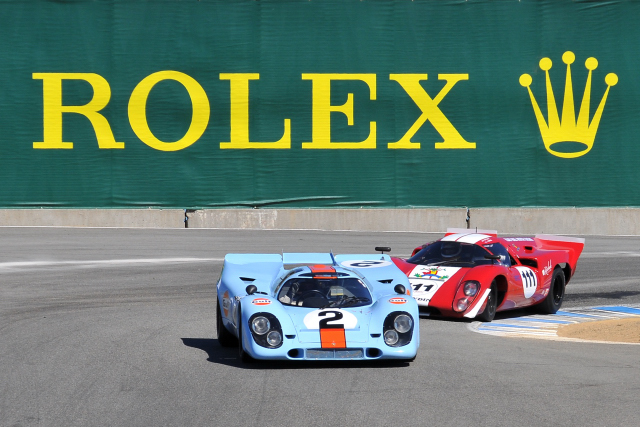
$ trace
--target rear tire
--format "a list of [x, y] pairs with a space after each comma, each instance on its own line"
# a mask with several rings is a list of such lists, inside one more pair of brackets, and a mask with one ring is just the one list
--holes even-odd
[[223, 347], [233, 347], [237, 344], [237, 340], [235, 336], [230, 332], [226, 328], [223, 324], [219, 299], [217, 299], [216, 314], [216, 321], [217, 337], [219, 344]]
[[494, 318], [496, 313], [497, 305], [497, 286], [495, 280], [491, 284], [490, 292], [487, 298], [485, 308], [483, 312], [476, 316], [476, 319], [483, 322], [491, 322]]
[[547, 314], [554, 314], [559, 310], [562, 304], [565, 292], [565, 285], [566, 285], [564, 273], [560, 267], [555, 267], [552, 277], [548, 295], [539, 306], [540, 311]]

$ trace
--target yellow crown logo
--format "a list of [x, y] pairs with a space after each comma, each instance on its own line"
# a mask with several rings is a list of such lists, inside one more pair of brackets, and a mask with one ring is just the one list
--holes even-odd
[[[610, 88], [618, 83], [618, 78], [616, 74], [612, 73], [607, 74], [605, 78], [607, 88], [593, 117], [589, 124], [589, 108], [590, 104], [592, 71], [598, 67], [598, 61], [592, 56], [585, 61], [585, 67], [589, 70], [579, 114], [576, 122], [570, 65], [575, 61], [575, 54], [568, 51], [563, 54], [562, 59], [567, 66], [565, 88], [565, 93], [562, 110], [562, 122], [560, 120], [550, 79], [549, 72], [552, 66], [552, 61], [548, 58], [542, 58], [539, 63], [540, 69], [546, 72], [547, 109], [548, 113], [548, 124], [545, 120], [530, 88], [532, 77], [528, 74], [521, 75], [519, 81], [522, 86], [527, 88], [540, 130], [544, 144], [548, 152], [556, 156], [564, 158], [576, 158], [588, 153], [592, 148]], [[583, 144], [587, 147], [581, 151], [569, 152], [554, 151], [551, 147], [558, 142], [578, 142]]]

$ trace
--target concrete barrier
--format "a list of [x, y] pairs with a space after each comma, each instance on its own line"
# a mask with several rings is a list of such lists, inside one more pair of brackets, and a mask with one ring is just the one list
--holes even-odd
[[0, 226], [113, 227], [152, 228], [187, 228], [256, 229], [304, 229], [370, 231], [443, 232], [448, 228], [491, 229], [496, 230], [501, 234], [534, 234], [538, 233], [578, 235], [640, 235], [640, 208], [421, 208], [411, 209], [211, 209], [188, 211], [181, 209], [10, 209], [0, 210]]
[[62, 227], [87, 227], [148, 228], [184, 228], [184, 210], [180, 209], [7, 209], [0, 211], [0, 226], [39, 226]]

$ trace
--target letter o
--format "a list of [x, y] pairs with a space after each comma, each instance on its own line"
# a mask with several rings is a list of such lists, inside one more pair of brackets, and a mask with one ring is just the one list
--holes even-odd
[[[176, 151], [181, 150], [195, 143], [203, 134], [207, 127], [210, 115], [210, 104], [204, 89], [196, 80], [186, 74], [175, 71], [161, 71], [152, 74], [143, 79], [134, 89], [131, 95], [128, 107], [129, 121], [134, 132], [143, 143], [157, 150], [164, 151]], [[151, 89], [162, 80], [174, 80], [180, 83], [186, 88], [192, 103], [192, 120], [188, 130], [182, 138], [174, 142], [164, 142], [155, 137], [149, 128], [146, 115], [146, 104]]]

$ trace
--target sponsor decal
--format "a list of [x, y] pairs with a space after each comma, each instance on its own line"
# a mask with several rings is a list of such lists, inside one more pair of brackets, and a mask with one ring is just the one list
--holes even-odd
[[271, 302], [269, 299], [263, 298], [257, 298], [252, 301], [252, 304], [262, 306], [271, 304]]
[[505, 241], [512, 242], [532, 242], [535, 240], [532, 238], [504, 238]]
[[224, 315], [225, 317], [229, 317], [229, 309], [230, 305], [229, 292], [227, 291], [225, 291], [223, 295], [222, 305], [223, 307]]
[[546, 265], [542, 271], [542, 274], [546, 276], [547, 275], [549, 275], [552, 270], [552, 264], [550, 259], [547, 265]]
[[446, 269], [441, 267], [426, 267], [428, 268], [423, 268], [419, 271], [415, 270], [414, 271], [411, 276], [413, 278], [425, 279], [438, 280], [444, 281], [450, 277], [450, 276], [446, 274]]
[[380, 260], [351, 260], [349, 261], [345, 261], [340, 264], [344, 266], [350, 268], [356, 268], [360, 269], [371, 268], [383, 267], [391, 265], [392, 263], [388, 261]]
[[457, 273], [460, 269], [459, 267], [418, 266], [410, 273], [409, 278], [414, 293], [413, 296], [418, 302], [420, 306], [426, 306], [430, 300], [444, 283], [451, 277]]
[[391, 303], [394, 304], [404, 304], [408, 301], [404, 298], [401, 298], [397, 297], [399, 298], [392, 298], [388, 301]]

